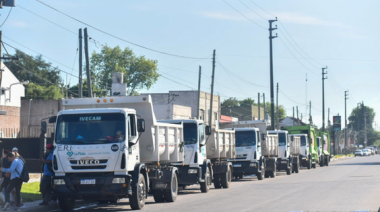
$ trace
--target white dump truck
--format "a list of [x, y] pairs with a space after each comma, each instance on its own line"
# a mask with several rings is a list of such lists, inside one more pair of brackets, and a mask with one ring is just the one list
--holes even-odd
[[268, 131], [269, 136], [270, 135], [278, 135], [279, 154], [277, 160], [277, 171], [285, 170], [287, 174], [287, 175], [291, 175], [293, 168], [293, 156], [291, 155], [290, 148], [290, 141], [292, 137], [288, 134], [288, 131], [285, 131], [279, 130], [277, 131]]
[[278, 135], [267, 135], [267, 124], [263, 121], [259, 120], [257, 121], [248, 121], [228, 122], [220, 123], [220, 128], [235, 128], [236, 144], [236, 159], [229, 159], [233, 164], [233, 174], [236, 179], [241, 179], [245, 175], [255, 174], [260, 181], [265, 177], [276, 177], [276, 158], [278, 155]]
[[178, 163], [176, 164], [179, 171], [179, 186], [183, 186], [184, 188], [189, 185], [199, 184], [202, 192], [208, 192], [213, 181], [215, 188], [228, 188], [230, 185], [232, 173], [232, 164], [226, 160], [234, 158], [235, 152], [235, 134], [233, 130], [214, 130], [211, 133], [211, 129], [209, 126], [205, 126], [203, 120], [189, 119], [185, 119], [183, 120], [160, 120], [159, 122], [178, 124], [183, 123], [184, 135], [184, 150], [185, 158], [184, 163]]
[[292, 173], [299, 173], [300, 167], [300, 156], [302, 155], [301, 152], [301, 138], [300, 136], [292, 135], [288, 135], [290, 136], [290, 140], [289, 149], [291, 157], [292, 165]]
[[301, 153], [299, 156], [299, 162], [301, 167], [307, 167], [309, 170], [311, 167], [311, 163], [312, 165], [310, 158], [311, 158], [311, 154], [309, 150], [309, 147], [308, 138], [307, 134], [291, 134], [293, 135], [300, 138], [301, 149]]
[[207, 139], [206, 146], [207, 158], [212, 162], [213, 179], [214, 187], [218, 189], [219, 188], [229, 188], [232, 178], [232, 169], [233, 171], [232, 163], [228, 161], [235, 159], [235, 130], [227, 130], [215, 129]]
[[157, 202], [165, 201], [172, 202], [176, 200], [178, 189], [178, 179], [179, 171], [172, 163], [184, 164], [183, 123], [177, 125], [157, 122], [154, 114], [150, 95], [142, 95], [140, 96], [132, 96], [97, 98], [69, 99], [62, 100], [64, 109], [58, 113], [56, 118], [52, 118], [49, 122], [55, 121], [56, 125], [55, 142], [56, 148], [53, 154], [53, 167], [55, 175], [52, 180], [54, 194], [58, 196], [60, 206], [63, 211], [72, 210], [76, 199], [95, 200], [103, 202], [117, 202], [118, 199], [128, 197], [132, 209], [143, 209], [148, 192], [152, 192]]

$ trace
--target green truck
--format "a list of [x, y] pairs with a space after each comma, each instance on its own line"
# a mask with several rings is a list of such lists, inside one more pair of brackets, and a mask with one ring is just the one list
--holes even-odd
[[320, 144], [321, 148], [319, 156], [320, 160], [319, 163], [321, 167], [330, 165], [329, 164], [330, 158], [330, 149], [331, 145], [329, 132], [327, 131], [319, 131], [318, 133], [317, 131], [317, 136], [321, 138], [320, 139], [321, 143]]
[[[299, 157], [300, 163], [302, 167], [307, 167], [308, 169], [312, 168], [316, 168], [316, 164], [320, 164], [320, 158], [318, 154], [317, 138], [318, 132], [312, 127], [308, 125], [303, 125], [305, 126], [296, 126], [284, 127], [284, 129], [288, 131], [290, 135], [291, 134], [295, 135], [300, 136], [301, 140], [301, 150], [302, 154]], [[329, 153], [329, 149], [328, 147], [328, 151]]]

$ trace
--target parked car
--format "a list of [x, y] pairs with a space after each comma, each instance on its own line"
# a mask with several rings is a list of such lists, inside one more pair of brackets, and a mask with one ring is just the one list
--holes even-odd
[[355, 153], [355, 157], [358, 156], [363, 156], [363, 151], [361, 150], [356, 150]]
[[371, 154], [369, 155], [374, 155], [374, 150], [373, 152], [372, 148], [368, 147], [364, 148]]
[[369, 150], [367, 149], [363, 149], [362, 152], [363, 152], [363, 156], [370, 156], [371, 154]]

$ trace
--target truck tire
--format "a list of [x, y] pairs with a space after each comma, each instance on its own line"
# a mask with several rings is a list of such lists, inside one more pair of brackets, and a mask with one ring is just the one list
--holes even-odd
[[312, 165], [312, 161], [310, 160], [308, 160], [307, 169], [311, 169]]
[[152, 192], [154, 199], [154, 200], [156, 203], [160, 203], [165, 202], [165, 199], [162, 191], [160, 190], [155, 190]]
[[320, 167], [323, 167], [324, 165], [324, 157], [323, 155], [320, 159]]
[[272, 171], [270, 172], [270, 176], [271, 178], [275, 178], [276, 176], [276, 171], [277, 169], [276, 164], [274, 161], [274, 166]]
[[167, 203], [168, 202], [175, 202], [178, 194], [178, 182], [177, 175], [178, 174], [174, 173], [171, 184], [170, 189], [171, 190], [167, 190], [163, 191], [164, 197]]
[[146, 184], [144, 176], [140, 172], [139, 177], [139, 179], [137, 183], [137, 186], [132, 186], [132, 194], [129, 198], [130, 207], [134, 210], [140, 210], [144, 207], [146, 198]]
[[210, 171], [209, 167], [207, 167], [205, 177], [204, 182], [201, 182], [200, 184], [200, 188], [202, 193], [206, 193], [208, 192], [210, 188], [209, 188], [211, 184], [211, 180]]
[[66, 197], [58, 197], [58, 199], [59, 205], [62, 211], [72, 211], [74, 208], [75, 204], [75, 200], [74, 198]]
[[221, 187], [221, 181], [220, 183], [221, 179], [220, 174], [214, 174], [213, 184], [214, 184], [215, 189], [220, 189]]
[[325, 163], [326, 167], [327, 166], [329, 165], [329, 161], [328, 157], [330, 156], [326, 156]]
[[312, 163], [312, 168], [316, 169], [316, 163], [314, 163], [313, 165]]
[[266, 179], [267, 177], [266, 178], [266, 173], [263, 169], [261, 172], [256, 173], [258, 181], [259, 180], [263, 180], [264, 178], [264, 174]]
[[220, 177], [222, 187], [225, 188], [229, 188], [230, 186], [232, 175], [231, 167], [229, 165], [228, 167], [228, 171], [226, 173], [222, 174], [221, 175], [221, 179]]
[[269, 171], [265, 171], [265, 178], [269, 178], [270, 176]]
[[291, 175], [292, 171], [291, 173], [292, 166], [291, 166], [287, 168], [286, 171], [287, 175]]
[[299, 173], [300, 165], [299, 160], [298, 162], [295, 166], [295, 173]]

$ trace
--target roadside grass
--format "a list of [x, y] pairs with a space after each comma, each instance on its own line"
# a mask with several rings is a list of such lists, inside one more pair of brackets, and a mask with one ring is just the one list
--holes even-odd
[[[335, 158], [342, 158], [346, 157], [346, 155], [340, 154], [342, 155], [334, 155]], [[347, 158], [348, 157], [354, 157], [354, 154], [347, 154]]]
[[22, 185], [21, 194], [21, 195], [23, 202], [30, 202], [40, 200], [42, 200], [42, 194], [39, 192], [40, 188], [40, 182], [34, 182], [32, 183], [25, 183]]

